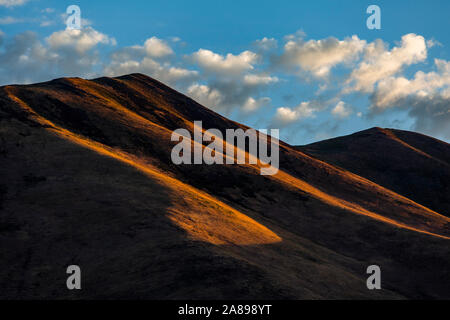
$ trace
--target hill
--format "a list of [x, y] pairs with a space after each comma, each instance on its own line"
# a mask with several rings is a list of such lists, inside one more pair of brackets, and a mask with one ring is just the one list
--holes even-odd
[[[133, 74], [121, 77], [93, 79], [63, 78], [43, 83], [0, 87], [0, 209], [1, 259], [4, 263], [0, 275], [0, 298], [82, 299], [116, 298], [173, 299], [179, 298], [288, 299], [358, 299], [450, 298], [450, 291], [444, 279], [449, 279], [450, 261], [450, 219], [439, 212], [370, 179], [306, 153], [284, 142], [280, 142], [280, 171], [274, 176], [261, 176], [258, 165], [174, 165], [170, 159], [172, 131], [182, 127], [193, 133], [195, 120], [203, 120], [203, 128], [232, 129], [247, 127], [223, 117], [159, 82], [141, 74]], [[71, 264], [80, 265], [83, 276], [83, 291], [68, 291], [65, 286], [65, 268]], [[383, 289], [372, 291], [366, 288], [366, 267], [375, 263], [382, 268]]]
[[414, 132], [391, 129], [373, 128], [346, 136], [322, 141], [305, 146], [298, 147], [298, 149], [310, 155], [343, 168], [364, 177], [413, 200], [448, 217], [450, 213], [450, 145], [444, 142], [428, 136]]

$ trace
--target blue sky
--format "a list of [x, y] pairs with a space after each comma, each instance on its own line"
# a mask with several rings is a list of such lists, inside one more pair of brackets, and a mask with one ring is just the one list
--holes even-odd
[[[134, 72], [142, 72], [172, 86], [225, 116], [257, 128], [279, 128], [281, 138], [292, 144], [304, 144], [377, 126], [417, 131], [450, 141], [450, 69], [449, 56], [450, 34], [450, 1], [264, 1], [127, 1], [90, 1], [0, 0], [0, 84], [37, 82], [63, 76], [95, 77], [104, 75], [113, 76]], [[81, 7], [82, 30], [66, 30], [64, 13], [71, 3]], [[366, 8], [373, 3], [381, 8], [381, 30], [368, 30]]]

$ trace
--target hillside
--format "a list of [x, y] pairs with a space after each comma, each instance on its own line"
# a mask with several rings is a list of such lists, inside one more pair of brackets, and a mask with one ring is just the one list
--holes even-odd
[[298, 149], [312, 156], [350, 171], [409, 198], [448, 217], [450, 213], [450, 144], [415, 132], [391, 129], [373, 128], [346, 136], [327, 140], [300, 147]]
[[[280, 170], [275, 176], [260, 176], [258, 165], [174, 165], [169, 155], [175, 143], [170, 140], [172, 131], [181, 127], [193, 132], [193, 120], [203, 120], [203, 129], [216, 128], [221, 130], [246, 127], [221, 116], [159, 82], [140, 73], [121, 77], [93, 79], [66, 78], [30, 85], [0, 86], [0, 233], [2, 269], [0, 273], [0, 298], [67, 298], [80, 299], [116, 298], [173, 299], [179, 298], [290, 299], [358, 299], [450, 298], [450, 291], [446, 282], [450, 274], [450, 221], [443, 206], [425, 205], [418, 194], [407, 194], [375, 179], [303, 149], [298, 149], [282, 142], [280, 146]], [[70, 264], [79, 264], [83, 271], [83, 290], [74, 292], [65, 288], [65, 268]], [[369, 291], [366, 287], [366, 267], [375, 263], [382, 268], [383, 290]], [[449, 154], [439, 147], [443, 143], [435, 140], [435, 146], [414, 145], [439, 161], [447, 161]], [[423, 186], [427, 195], [436, 192], [434, 184], [428, 183]], [[433, 170], [442, 170], [435, 161]]]

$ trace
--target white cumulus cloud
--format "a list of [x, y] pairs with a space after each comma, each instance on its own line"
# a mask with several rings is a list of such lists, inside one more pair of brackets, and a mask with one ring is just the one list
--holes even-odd
[[374, 106], [378, 108], [387, 108], [395, 106], [395, 103], [401, 99], [414, 95], [420, 97], [432, 96], [436, 93], [438, 89], [450, 87], [450, 62], [439, 59], [435, 59], [435, 64], [437, 71], [433, 71], [426, 73], [422, 71], [418, 71], [411, 80], [404, 77], [390, 77], [380, 81], [374, 94], [373, 97]]
[[192, 60], [198, 64], [202, 68], [206, 71], [226, 75], [237, 75], [245, 71], [251, 70], [255, 67], [253, 65], [257, 62], [258, 58], [257, 54], [250, 51], [244, 51], [238, 55], [234, 55], [229, 53], [225, 56], [215, 53], [209, 50], [203, 49], [199, 49], [198, 51], [192, 54]]
[[374, 113], [386, 112], [395, 109], [407, 110], [409, 115], [414, 121], [413, 129], [419, 131], [443, 138], [450, 138], [450, 61], [435, 59], [435, 65], [436, 71], [431, 71], [426, 73], [422, 71], [417, 72], [411, 80], [404, 77], [391, 77], [381, 80], [371, 97], [371, 103], [370, 111]]
[[278, 126], [284, 126], [302, 119], [307, 118], [314, 117], [315, 112], [317, 112], [321, 107], [317, 105], [310, 101], [306, 101], [302, 102], [294, 108], [284, 107], [277, 108], [276, 113], [273, 120], [273, 123]]
[[296, 68], [302, 71], [308, 72], [314, 76], [320, 78], [327, 77], [331, 69], [337, 65], [343, 63], [347, 63], [353, 61], [363, 50], [366, 44], [366, 40], [361, 40], [355, 35], [350, 38], [340, 40], [333, 37], [317, 40], [310, 40], [305, 42], [302, 38], [290, 38], [284, 46], [284, 50], [281, 56], [276, 59], [276, 63], [288, 68]]
[[173, 51], [169, 45], [164, 41], [156, 37], [151, 37], [145, 41], [144, 46], [146, 52], [148, 56], [156, 58], [158, 58], [173, 54]]
[[346, 105], [343, 101], [339, 101], [336, 105], [332, 110], [331, 113], [335, 116], [342, 119], [346, 118], [351, 115], [352, 112], [350, 108], [346, 106]]
[[242, 110], [246, 113], [250, 113], [254, 112], [258, 110], [262, 107], [269, 104], [271, 101], [272, 100], [268, 97], [265, 97], [257, 99], [253, 98], [254, 97], [249, 97], [242, 107]]
[[202, 85], [195, 83], [190, 86], [187, 91], [188, 95], [201, 104], [209, 107], [215, 109], [215, 106], [222, 104], [223, 97], [221, 93], [216, 89], [212, 89], [206, 85]]
[[46, 39], [52, 49], [68, 48], [72, 48], [80, 53], [84, 53], [97, 45], [101, 43], [106, 44], [116, 44], [115, 38], [111, 38], [104, 34], [96, 30], [91, 27], [87, 27], [82, 29], [67, 29], [54, 32]]
[[348, 81], [352, 86], [345, 91], [358, 91], [369, 92], [373, 91], [375, 84], [381, 80], [394, 75], [401, 71], [403, 67], [423, 61], [427, 58], [427, 48], [425, 40], [421, 35], [411, 34], [403, 35], [400, 46], [395, 47], [391, 50], [387, 50], [385, 44], [380, 40], [370, 43], [365, 50], [365, 56], [363, 60], [356, 69], [352, 72]]

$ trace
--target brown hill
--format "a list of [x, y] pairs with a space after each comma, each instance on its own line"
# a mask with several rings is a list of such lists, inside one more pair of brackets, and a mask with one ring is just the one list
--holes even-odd
[[[236, 298], [318, 298], [450, 298], [450, 291], [444, 279], [448, 279], [450, 262], [450, 219], [410, 199], [372, 181], [303, 153], [285, 143], [280, 145], [280, 170], [275, 176], [261, 176], [257, 165], [174, 165], [169, 157], [174, 143], [170, 139], [173, 130], [183, 127], [193, 132], [193, 121], [202, 120], [204, 129], [247, 128], [217, 114], [155, 80], [140, 74], [90, 80], [67, 78], [26, 86], [5, 86], [0, 88], [0, 191], [0, 232], [2, 269], [0, 273], [1, 298]], [[75, 263], [83, 269], [82, 291], [68, 291], [65, 286], [65, 267]], [[371, 264], [378, 264], [382, 270], [382, 290], [367, 290], [365, 269]]]
[[370, 180], [446, 216], [450, 216], [450, 144], [415, 132], [391, 129], [373, 128], [346, 136], [327, 140], [300, 147], [298, 149], [310, 155], [332, 164], [336, 165]]

